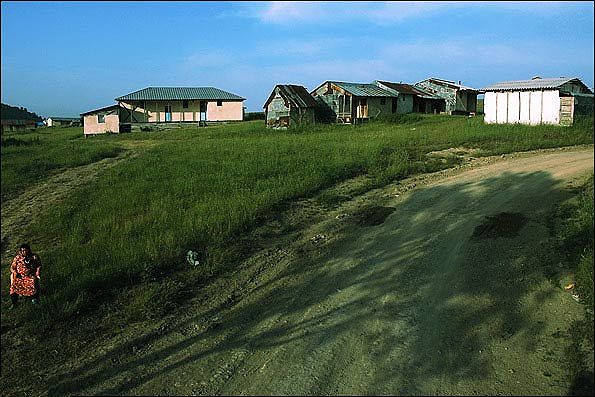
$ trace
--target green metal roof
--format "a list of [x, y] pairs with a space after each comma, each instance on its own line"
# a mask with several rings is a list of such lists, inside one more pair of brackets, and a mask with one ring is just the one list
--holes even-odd
[[374, 84], [362, 83], [355, 83], [343, 82], [329, 81], [329, 82], [341, 88], [355, 96], [366, 97], [397, 97], [398, 95], [390, 91], [381, 88]]
[[137, 100], [244, 100], [246, 99], [237, 95], [212, 87], [149, 87], [115, 98], [116, 101]]

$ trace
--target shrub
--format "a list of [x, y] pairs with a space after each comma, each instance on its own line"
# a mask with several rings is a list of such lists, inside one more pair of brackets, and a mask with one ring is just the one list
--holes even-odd
[[265, 113], [263, 112], [246, 112], [244, 116], [244, 121], [260, 120], [264, 120], [265, 118]]

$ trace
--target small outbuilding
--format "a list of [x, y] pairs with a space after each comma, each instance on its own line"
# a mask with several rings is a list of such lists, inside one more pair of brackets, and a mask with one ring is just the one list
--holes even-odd
[[316, 111], [317, 103], [310, 93], [302, 86], [298, 85], [284, 84], [286, 85], [276, 85], [264, 105], [265, 121], [267, 127], [282, 128], [286, 128], [292, 125], [308, 124], [312, 124], [316, 122]]
[[457, 83], [451, 81], [435, 78], [430, 78], [414, 84], [417, 87], [431, 94], [445, 99], [445, 107], [444, 112], [451, 115], [462, 114], [475, 114], [477, 107], [477, 95], [483, 92], [467, 86], [462, 85], [460, 81]]
[[593, 115], [593, 92], [581, 81], [577, 78], [560, 77], [556, 78], [545, 78], [535, 77], [529, 80], [506, 81], [494, 84], [484, 88], [485, 93], [484, 104], [484, 123], [518, 123], [534, 125], [541, 124], [550, 124], [571, 125], [576, 115]]
[[45, 124], [49, 127], [60, 126], [80, 126], [81, 124], [80, 119], [78, 118], [56, 117], [49, 117], [45, 120]]
[[35, 129], [37, 124], [35, 120], [10, 119], [1, 119], [1, 133], [8, 132], [20, 132]]
[[89, 135], [109, 133], [120, 133], [120, 113], [122, 112], [122, 108], [117, 104], [112, 105], [89, 111], [81, 114], [83, 121], [83, 128], [85, 136]]

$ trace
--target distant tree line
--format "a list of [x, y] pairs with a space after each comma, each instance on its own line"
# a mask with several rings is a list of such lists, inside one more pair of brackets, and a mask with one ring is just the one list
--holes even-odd
[[1, 108], [0, 117], [1, 119], [24, 120], [30, 120], [41, 121], [44, 119], [33, 112], [29, 112], [26, 107], [16, 107], [1, 103]]
[[259, 120], [264, 120], [265, 118], [265, 113], [263, 112], [246, 112], [243, 119], [244, 121]]

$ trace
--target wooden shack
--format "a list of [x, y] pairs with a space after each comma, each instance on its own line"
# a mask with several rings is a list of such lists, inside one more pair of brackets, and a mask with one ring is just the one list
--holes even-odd
[[373, 118], [379, 117], [396, 113], [398, 105], [398, 94], [392, 91], [382, 88], [375, 84], [367, 83], [357, 83], [330, 81], [326, 81], [311, 92], [312, 96], [319, 102], [319, 106], [324, 107], [327, 111], [329, 121], [333, 122], [354, 124], [367, 121]]
[[445, 100], [441, 97], [428, 92], [419, 87], [404, 83], [398, 83], [383, 81], [374, 81], [374, 83], [382, 88], [396, 92], [398, 95], [396, 114], [415, 113], [439, 113], [445, 111]]
[[477, 110], [477, 95], [483, 92], [467, 86], [462, 85], [460, 81], [457, 83], [451, 81], [435, 78], [430, 78], [414, 84], [416, 86], [433, 95], [443, 98], [445, 101], [445, 113], [453, 115], [458, 114], [475, 114]]
[[281, 84], [275, 86], [263, 107], [265, 114], [265, 122], [267, 127], [276, 128], [287, 128], [293, 125], [300, 125], [316, 122], [316, 108], [317, 104], [315, 100], [302, 85]]

